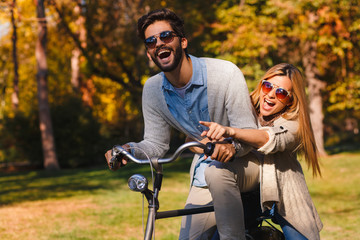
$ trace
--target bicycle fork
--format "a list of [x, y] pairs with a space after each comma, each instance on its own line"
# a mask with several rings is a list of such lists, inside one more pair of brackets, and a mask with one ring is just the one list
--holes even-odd
[[151, 192], [151, 196], [145, 196], [148, 202], [148, 215], [146, 228], [144, 238], [144, 240], [151, 240], [154, 232], [155, 219], [156, 219], [157, 212], [159, 208], [158, 196], [159, 190], [160, 189], [154, 188], [154, 192], [148, 191]]
[[154, 232], [155, 220], [158, 219], [174, 217], [204, 213], [214, 211], [213, 206], [207, 206], [188, 209], [182, 209], [166, 211], [158, 212], [159, 208], [159, 203], [158, 199], [159, 193], [161, 189], [163, 174], [156, 171], [155, 176], [155, 180], [153, 188], [154, 190], [152, 191], [148, 189], [148, 184], [147, 180], [144, 176], [137, 174], [133, 175], [129, 180], [128, 184], [130, 189], [134, 191], [140, 192], [144, 195], [147, 200], [148, 204], [148, 214], [146, 227], [145, 231], [144, 240], [151, 240]]

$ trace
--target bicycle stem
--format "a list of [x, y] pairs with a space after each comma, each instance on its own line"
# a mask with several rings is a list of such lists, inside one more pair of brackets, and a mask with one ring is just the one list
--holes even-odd
[[145, 196], [148, 202], [148, 216], [146, 228], [144, 238], [144, 240], [150, 240], [152, 239], [152, 235], [154, 231], [154, 226], [157, 213], [157, 211], [159, 208], [159, 203], [158, 198], [162, 183], [163, 174], [161, 173], [155, 172], [155, 179], [153, 187], [153, 193], [149, 190], [145, 192], [144, 193]]

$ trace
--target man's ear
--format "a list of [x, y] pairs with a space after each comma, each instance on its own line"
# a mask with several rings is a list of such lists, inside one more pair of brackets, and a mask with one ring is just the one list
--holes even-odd
[[188, 45], [188, 41], [187, 38], [181, 38], [181, 45], [183, 49], [186, 49]]

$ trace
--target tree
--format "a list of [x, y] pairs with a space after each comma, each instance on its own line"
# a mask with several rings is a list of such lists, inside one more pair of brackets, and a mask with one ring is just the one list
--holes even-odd
[[38, 23], [38, 39], [36, 43], [36, 48], [35, 52], [37, 63], [37, 73], [38, 95], [39, 115], [39, 119], [42, 142], [43, 151], [44, 157], [44, 165], [45, 169], [50, 170], [56, 170], [60, 169], [57, 159], [55, 147], [55, 143], [53, 134], [52, 123], [50, 113], [50, 109], [48, 100], [47, 77], [47, 66], [46, 51], [47, 29], [46, 23], [44, 1], [42, 0], [36, 0], [36, 8]]
[[266, 0], [262, 1], [248, 1], [244, 4], [239, 5], [234, 1], [223, 1], [217, 12], [218, 19], [213, 23], [214, 29], [214, 40], [208, 42], [208, 50], [233, 61], [241, 67], [248, 79], [259, 79], [259, 75], [266, 69], [279, 62], [289, 62], [303, 69], [304, 75], [308, 82], [308, 92], [310, 103], [310, 115], [316, 140], [320, 154], [325, 155], [323, 134], [324, 128], [323, 122], [325, 109], [323, 104], [330, 94], [324, 90], [329, 86], [341, 79], [355, 79], [350, 75], [355, 75], [359, 68], [350, 66], [359, 66], [358, 62], [354, 61], [354, 56], [358, 56], [358, 51], [354, 46], [359, 46], [359, 14], [357, 1], [346, 0], [338, 1], [309, 0], [289, 1]]
[[[81, 71], [81, 62], [84, 62], [81, 57], [81, 52], [80, 48], [75, 45], [72, 51], [71, 66], [71, 82], [74, 92], [79, 93], [81, 92], [83, 101], [85, 105], [91, 106], [93, 105], [93, 101], [92, 97], [94, 93], [93, 88], [93, 82], [91, 78], [84, 79], [86, 77]], [[86, 40], [85, 17], [86, 11], [86, 4], [85, 0], [80, 0], [74, 8], [74, 15], [78, 17], [75, 22], [77, 28], [74, 33], [77, 37], [80, 43], [82, 48], [86, 48]]]
[[16, 24], [15, 15], [16, 0], [13, 0], [12, 4], [11, 5], [11, 22], [13, 30], [12, 39], [12, 43], [13, 47], [12, 52], [14, 68], [14, 77], [13, 84], [14, 90], [12, 94], [12, 99], [11, 97], [13, 108], [17, 110], [19, 102], [19, 85], [18, 87], [19, 79], [18, 69], [17, 50], [17, 28]]
[[324, 116], [326, 112], [326, 101], [329, 97], [329, 92], [325, 91], [328, 86], [340, 81], [348, 82], [347, 80], [353, 79], [354, 69], [349, 66], [353, 60], [349, 57], [357, 52], [353, 45], [358, 45], [359, 38], [358, 33], [359, 27], [354, 31], [353, 19], [359, 19], [358, 6], [357, 1], [348, 0], [336, 1], [312, 1], [296, 1], [293, 6], [281, 6], [287, 14], [288, 23], [291, 27], [291, 31], [286, 38], [286, 45], [296, 49], [293, 45], [297, 43], [305, 76], [308, 81], [308, 88], [310, 104], [310, 114], [318, 148], [321, 155], [325, 155], [323, 133], [324, 135]]
[[73, 22], [77, 21], [78, 15], [67, 6], [65, 1], [61, 3], [52, 0], [52, 4], [59, 17], [60, 23], [60, 27], [65, 30], [74, 42], [76, 47], [81, 51], [82, 56], [86, 59], [87, 71], [102, 78], [108, 78], [118, 83], [131, 94], [133, 98], [138, 100], [142, 89], [141, 79], [142, 75], [141, 66], [145, 67], [145, 54], [139, 51], [143, 44], [136, 38], [136, 20], [143, 14], [140, 11], [143, 1], [138, 0], [132, 3], [126, 1], [122, 2], [114, 1], [101, 1], [88, 2], [84, 16], [85, 20], [86, 44], [84, 44], [84, 39], [79, 38], [83, 36], [76, 33], [71, 26]]
[[[80, 15], [72, 9], [77, 8], [74, 4], [78, 5], [77, 1], [62, 0], [64, 1], [51, 1], [53, 7], [58, 15], [60, 23], [58, 27], [66, 32], [68, 36], [72, 39], [76, 48], [80, 50], [83, 58], [86, 59], [85, 66], [87, 66], [80, 71], [89, 73], [87, 79], [92, 75], [103, 78], [107, 78], [119, 84], [129, 95], [129, 100], [134, 102], [133, 107], [136, 108], [140, 105], [142, 86], [145, 80], [148, 76], [158, 72], [158, 68], [153, 68], [146, 57], [145, 50], [143, 43], [137, 36], [137, 19], [148, 11], [163, 7], [174, 7], [179, 15], [183, 15], [187, 22], [187, 28], [190, 33], [193, 33], [188, 36], [191, 40], [195, 34], [200, 39], [204, 30], [205, 18], [212, 18], [213, 12], [200, 7], [208, 2], [203, 0], [195, 3], [189, 0], [177, 1], [170, 3], [158, 0], [146, 1], [141, 0], [129, 1], [106, 0], [92, 1], [87, 1], [86, 6], [80, 4], [81, 8], [87, 10]], [[200, 49], [198, 41], [192, 42], [193, 49]], [[85, 29], [82, 29], [82, 23]], [[87, 34], [81, 34], [82, 31]]]

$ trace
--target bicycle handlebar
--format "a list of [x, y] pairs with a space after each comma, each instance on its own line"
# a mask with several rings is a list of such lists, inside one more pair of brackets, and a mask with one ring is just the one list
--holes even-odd
[[[209, 142], [205, 144], [198, 142], [189, 142], [181, 145], [175, 152], [171, 157], [167, 158], [157, 159], [157, 163], [159, 164], [163, 164], [172, 162], [176, 160], [184, 150], [188, 149], [192, 147], [199, 147], [203, 149], [204, 149], [204, 153], [209, 156], [213, 153], [216, 144], [232, 143], [232, 138], [228, 138], [223, 141], [213, 142]], [[119, 157], [121, 158], [125, 157], [130, 160], [138, 164], [148, 164], [152, 161], [148, 159], [138, 159], [134, 157], [134, 156], [121, 146], [119, 145], [115, 145], [112, 150], [112, 157], [109, 162], [110, 167], [112, 169]]]
[[[111, 166], [114, 166], [114, 164], [117, 160], [118, 157], [125, 157], [130, 160], [138, 164], [149, 164], [151, 160], [147, 159], [138, 159], [134, 157], [134, 156], [121, 146], [119, 145], [115, 145], [112, 150], [112, 156], [113, 156], [110, 161]], [[159, 164], [169, 163], [177, 159], [182, 152], [187, 149], [191, 147], [199, 147], [203, 149], [207, 146], [199, 142], [189, 142], [180, 146], [172, 156], [168, 158], [159, 159], [157, 160]]]

